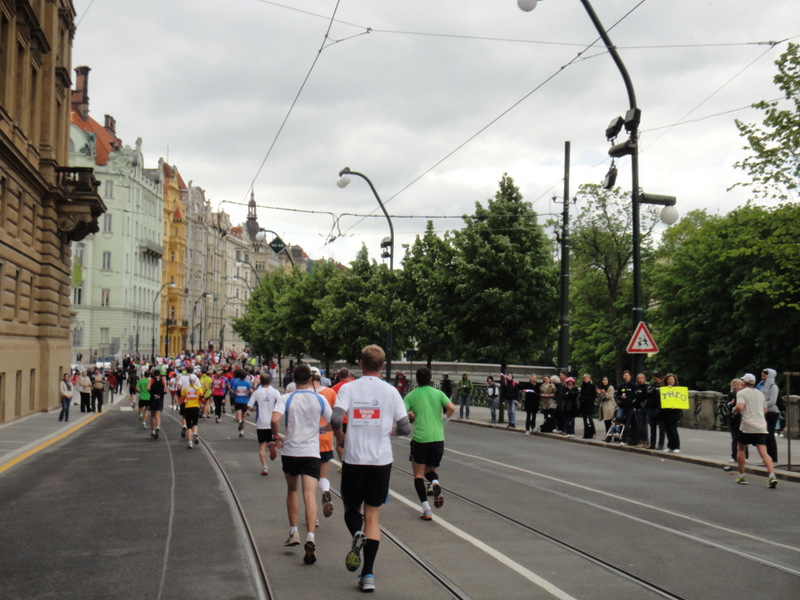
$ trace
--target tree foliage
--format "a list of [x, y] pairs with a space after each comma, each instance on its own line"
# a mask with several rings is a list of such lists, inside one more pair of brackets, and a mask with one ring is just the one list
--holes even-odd
[[465, 227], [453, 235], [454, 252], [449, 277], [452, 296], [451, 304], [457, 308], [451, 323], [454, 339], [461, 358], [470, 361], [498, 362], [504, 367], [509, 362], [537, 363], [552, 355], [553, 328], [558, 292], [556, 271], [548, 240], [529, 203], [524, 202], [512, 179], [505, 173], [493, 199], [488, 199], [486, 208], [477, 201], [474, 215], [464, 217]]
[[[753, 154], [734, 165], [746, 172], [751, 178], [751, 182], [736, 184], [750, 187], [756, 196], [778, 198], [785, 201], [800, 185], [800, 157], [797, 152], [800, 147], [800, 46], [790, 43], [787, 49], [776, 62], [778, 73], [773, 80], [783, 94], [785, 102], [771, 101], [762, 101], [752, 105], [765, 113], [762, 125], [746, 124], [736, 119], [736, 125], [742, 137], [746, 138], [747, 144], [744, 148]], [[782, 104], [789, 107], [781, 108]]]
[[[795, 277], [800, 264], [796, 241], [800, 235], [800, 210], [797, 205], [786, 205], [774, 209], [746, 206], [721, 217], [709, 216], [703, 211], [692, 212], [665, 233], [653, 269], [652, 284], [659, 304], [653, 314], [662, 348], [655, 361], [659, 367], [681, 373], [683, 379], [702, 389], [726, 389], [729, 380], [745, 371], [755, 372], [766, 367], [790, 371], [800, 358], [800, 304]], [[785, 255], [780, 255], [781, 249], [792, 244], [796, 247]]]
[[[587, 371], [608, 376], [619, 381], [629, 359], [625, 349], [632, 333], [633, 292], [631, 263], [632, 259], [632, 217], [630, 192], [624, 193], [618, 188], [609, 191], [596, 184], [582, 185], [576, 196], [583, 207], [575, 220], [570, 242], [571, 249], [570, 280], [571, 318], [570, 326], [572, 354], [572, 363]], [[647, 273], [652, 255], [651, 232], [657, 220], [656, 210], [644, 207], [640, 210], [642, 273]]]

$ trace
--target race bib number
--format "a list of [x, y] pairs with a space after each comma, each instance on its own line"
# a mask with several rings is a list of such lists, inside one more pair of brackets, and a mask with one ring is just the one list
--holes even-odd
[[364, 400], [355, 402], [353, 408], [353, 413], [350, 426], [379, 426], [381, 419], [381, 409], [377, 400]]

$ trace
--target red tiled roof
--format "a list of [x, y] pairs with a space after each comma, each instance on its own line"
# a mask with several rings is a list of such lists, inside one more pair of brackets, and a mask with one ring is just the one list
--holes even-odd
[[106, 165], [111, 151], [121, 148], [123, 144], [121, 139], [117, 137], [91, 117], [83, 120], [74, 108], [71, 112], [71, 122], [77, 126], [83, 131], [96, 134], [95, 153], [95, 165]]

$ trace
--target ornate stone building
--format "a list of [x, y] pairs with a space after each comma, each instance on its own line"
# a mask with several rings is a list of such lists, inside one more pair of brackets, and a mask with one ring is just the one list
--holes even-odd
[[71, 51], [75, 27], [75, 12], [72, 0], [54, 0], [30, 2], [0, 0], [0, 357], [0, 422], [5, 422], [58, 404], [58, 386], [62, 373], [70, 367], [70, 321], [71, 243], [99, 230], [98, 220], [105, 210], [91, 167], [67, 167], [70, 123]]

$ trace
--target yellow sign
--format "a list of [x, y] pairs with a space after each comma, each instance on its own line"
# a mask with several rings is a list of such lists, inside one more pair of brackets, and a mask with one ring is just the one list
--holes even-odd
[[690, 409], [688, 388], [676, 386], [672, 387], [664, 386], [660, 388], [660, 393], [661, 409]]

